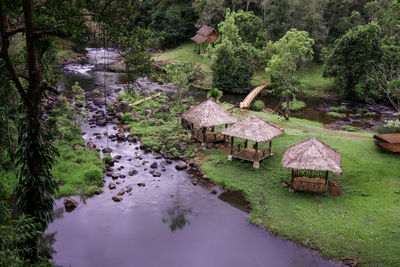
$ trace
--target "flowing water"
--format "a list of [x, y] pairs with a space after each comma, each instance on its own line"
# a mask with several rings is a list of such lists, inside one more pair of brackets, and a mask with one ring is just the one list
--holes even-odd
[[[191, 176], [185, 171], [179, 171], [175, 169], [176, 162], [161, 158], [157, 155], [140, 150], [139, 143], [111, 141], [104, 133], [115, 134], [120, 129], [114, 124], [110, 122], [107, 126], [83, 125], [84, 137], [85, 142], [91, 142], [101, 149], [108, 147], [112, 149], [111, 156], [118, 158], [111, 172], [118, 174], [119, 178], [114, 180], [109, 176], [105, 176], [103, 193], [87, 199], [74, 198], [80, 201], [79, 206], [71, 212], [64, 211], [63, 199], [56, 200], [55, 219], [48, 227], [46, 234], [46, 242], [53, 250], [53, 259], [57, 265], [78, 267], [102, 266], [177, 267], [197, 267], [298, 266], [341, 266], [338, 264], [324, 259], [316, 252], [292, 242], [278, 238], [266, 231], [248, 223], [248, 215], [246, 204], [238, 194], [224, 191], [207, 182], [192, 183]], [[96, 49], [88, 49], [88, 61], [84, 64], [73, 64], [66, 66], [60, 85], [66, 89], [77, 81], [88, 91], [105, 87], [112, 96], [107, 100], [111, 102], [117, 91], [123, 90], [118, 83], [118, 74], [92, 71], [97, 63], [106, 63], [117, 58], [118, 54], [114, 50]], [[133, 191], [124, 193], [122, 202], [113, 202], [112, 197], [129, 185]], [[158, 85], [142, 80], [142, 90], [160, 89]], [[91, 102], [87, 104], [92, 107], [92, 114], [105, 106], [94, 107]], [[111, 191], [108, 187], [110, 182], [116, 183], [116, 188]], [[149, 166], [154, 162], [158, 163], [155, 169]]]

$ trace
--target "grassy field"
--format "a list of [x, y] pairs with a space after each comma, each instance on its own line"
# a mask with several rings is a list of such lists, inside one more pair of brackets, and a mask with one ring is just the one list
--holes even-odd
[[[194, 42], [187, 42], [189, 43], [184, 43], [172, 49], [167, 50], [163, 53], [157, 54], [154, 56], [154, 60], [163, 61], [180, 61], [184, 62], [197, 63], [201, 65], [204, 72], [204, 83], [210, 87], [212, 81], [211, 64], [211, 60], [194, 52]], [[300, 71], [296, 75], [299, 80], [307, 85], [304, 91], [305, 94], [314, 95], [320, 95], [332, 91], [334, 84], [333, 79], [326, 79], [322, 77], [322, 66], [314, 63], [306, 66]], [[255, 72], [251, 82], [252, 86], [256, 87], [268, 80], [268, 77], [264, 70], [260, 70]]]
[[[231, 162], [227, 161], [227, 154], [217, 149], [209, 149], [203, 153], [207, 155], [202, 163], [202, 167], [210, 179], [224, 186], [242, 191], [250, 202], [252, 209], [250, 221], [278, 235], [298, 242], [318, 250], [326, 257], [338, 260], [349, 258], [357, 260], [363, 266], [400, 266], [400, 167], [400, 157], [380, 151], [371, 138], [373, 134], [365, 132], [361, 133], [335, 132], [324, 129], [321, 124], [304, 120], [292, 118], [288, 121], [277, 121], [276, 116], [262, 113], [256, 113], [285, 128], [285, 135], [274, 140], [272, 146], [277, 155], [261, 163], [260, 169], [253, 169], [251, 163], [237, 160]], [[290, 170], [281, 167], [280, 162], [286, 147], [310, 137], [315, 137], [326, 143], [341, 153], [343, 174], [333, 178], [337, 180], [342, 192], [340, 196], [334, 197], [322, 195], [289, 192], [282, 184], [289, 180]], [[217, 165], [216, 161], [222, 159], [224, 164]]]

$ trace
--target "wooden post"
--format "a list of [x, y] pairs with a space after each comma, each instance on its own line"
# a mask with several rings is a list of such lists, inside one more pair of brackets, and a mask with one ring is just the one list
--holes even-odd
[[207, 142], [206, 137], [206, 127], [203, 127], [202, 130], [203, 144], [201, 145], [206, 146], [206, 140]]
[[244, 144], [244, 148], [247, 148], [248, 146], [248, 140], [246, 139]]
[[269, 143], [268, 153], [271, 154], [272, 142], [272, 140], [270, 140]]
[[255, 153], [254, 160], [257, 161], [258, 161], [258, 142], [256, 142], [255, 147]]
[[234, 138], [232, 135], [230, 142], [230, 155], [228, 156], [228, 160], [231, 161], [232, 161], [233, 155], [232, 157], [233, 153], [234, 143]]
[[[226, 143], [226, 137], [228, 136], [224, 135], [224, 140]], [[225, 130], [228, 126], [228, 124], [225, 124]]]

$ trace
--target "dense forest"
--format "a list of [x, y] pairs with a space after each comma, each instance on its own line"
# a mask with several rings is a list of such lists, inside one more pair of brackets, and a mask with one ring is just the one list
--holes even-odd
[[[163, 51], [187, 42], [203, 24], [214, 27], [219, 35], [217, 42], [205, 48], [205, 56], [211, 60], [212, 80], [208, 86], [225, 92], [246, 93], [251, 90], [251, 79], [256, 71], [264, 71], [271, 86], [270, 93], [286, 99], [288, 108], [290, 99], [295, 99], [308, 84], [301, 83], [294, 74], [308, 64], [314, 63], [322, 68], [323, 76], [335, 80], [334, 92], [339, 98], [364, 103], [383, 105], [400, 113], [400, 2], [392, 0], [249, 0], [183, 0], [179, 1], [163, 0], [71, 0], [0, 0], [0, 243], [0, 266], [24, 266], [28, 264], [51, 265], [50, 254], [40, 245], [42, 236], [47, 226], [53, 219], [53, 198], [59, 190], [59, 185], [55, 181], [54, 167], [62, 155], [75, 153], [71, 147], [80, 141], [81, 129], [75, 124], [82, 107], [82, 89], [76, 84], [74, 100], [65, 99], [54, 104], [50, 101], [61, 93], [57, 85], [62, 64], [58, 59], [66, 47], [73, 53], [82, 53], [86, 47], [111, 47], [120, 49], [125, 65], [124, 71], [132, 83], [139, 77], [154, 75], [158, 70], [153, 63], [152, 51]], [[178, 70], [165, 70], [174, 84], [184, 88], [190, 79], [191, 71], [197, 66], [185, 65]], [[89, 152], [81, 158], [90, 158], [94, 167], [103, 163]], [[13, 217], [10, 202], [16, 202], [19, 218]], [[96, 168], [85, 174], [89, 177], [103, 176]], [[45, 113], [52, 108], [58, 119], [49, 119]]]

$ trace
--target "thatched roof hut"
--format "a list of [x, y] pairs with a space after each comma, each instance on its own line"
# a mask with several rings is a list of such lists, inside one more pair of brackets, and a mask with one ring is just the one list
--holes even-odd
[[237, 118], [232, 114], [213, 101], [214, 100], [210, 99], [196, 106], [191, 107], [188, 111], [184, 113], [181, 117], [188, 122], [193, 124], [198, 127], [212, 127], [225, 124], [231, 124], [237, 122]]
[[217, 40], [218, 36], [218, 34], [213, 27], [205, 25], [203, 25], [196, 33], [196, 35], [190, 39], [192, 40], [198, 44], [207, 43], [213, 43]]
[[[227, 137], [214, 131], [216, 126], [223, 125], [226, 127], [230, 124], [237, 122], [237, 118], [229, 112], [216, 103], [211, 99], [210, 99], [196, 106], [191, 107], [188, 111], [184, 113], [181, 117], [184, 121], [186, 125], [189, 125], [193, 137], [204, 144], [208, 143], [225, 142]], [[211, 132], [207, 132], [207, 128], [211, 128]]]
[[[272, 156], [271, 147], [272, 139], [276, 137], [284, 135], [284, 130], [272, 123], [256, 115], [252, 114], [220, 132], [224, 135], [227, 135], [231, 137], [231, 146], [230, 155], [228, 156], [228, 160], [235, 158], [253, 162], [253, 168], [259, 168], [259, 161]], [[243, 146], [239, 143], [235, 148], [234, 137], [245, 139]], [[269, 141], [269, 146], [265, 148], [259, 147], [259, 143], [263, 143]], [[248, 146], [248, 140], [254, 141], [255, 143], [252, 148]]]
[[329, 171], [333, 172], [335, 174], [342, 174], [341, 163], [341, 154], [333, 149], [329, 146], [319, 140], [315, 138], [310, 138], [297, 144], [291, 146], [287, 148], [283, 156], [281, 163], [283, 167], [291, 168], [295, 170]]
[[269, 141], [276, 137], [284, 135], [284, 130], [276, 125], [256, 115], [251, 114], [233, 125], [223, 130], [222, 134], [240, 138], [257, 142], [264, 142]]

